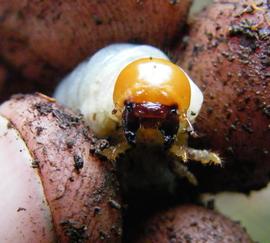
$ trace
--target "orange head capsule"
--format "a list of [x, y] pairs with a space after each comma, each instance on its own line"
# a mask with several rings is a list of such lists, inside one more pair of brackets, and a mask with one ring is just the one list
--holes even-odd
[[190, 105], [191, 97], [191, 89], [190, 80], [182, 69], [168, 60], [157, 58], [144, 58], [135, 61], [127, 65], [120, 73], [116, 81], [114, 89], [113, 99], [116, 109], [122, 111], [122, 124], [124, 128], [125, 135], [129, 143], [136, 143], [136, 131], [141, 127], [159, 129], [164, 137], [165, 145], [169, 145], [173, 142], [179, 127], [179, 118], [186, 115]]

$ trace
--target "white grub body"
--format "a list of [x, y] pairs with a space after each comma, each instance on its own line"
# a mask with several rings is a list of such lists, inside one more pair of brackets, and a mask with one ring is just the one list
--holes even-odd
[[[106, 47], [97, 52], [97, 53], [76, 67], [73, 72], [66, 77], [59, 85], [55, 93], [55, 98], [62, 104], [79, 111], [84, 115], [84, 118], [90, 127], [98, 137], [106, 137], [112, 134], [119, 125], [121, 125], [121, 120], [112, 114], [114, 108], [113, 95], [115, 83], [120, 72], [130, 63], [138, 59], [151, 57], [155, 58], [170, 59], [162, 51], [152, 46], [145, 45], [125, 44], [114, 44]], [[195, 83], [189, 78], [191, 89], [191, 96], [190, 105], [187, 113], [187, 117], [192, 123], [199, 112], [203, 101], [203, 97], [202, 93]]]

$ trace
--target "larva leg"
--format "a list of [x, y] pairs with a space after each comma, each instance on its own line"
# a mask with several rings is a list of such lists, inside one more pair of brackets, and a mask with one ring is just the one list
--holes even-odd
[[187, 162], [188, 160], [188, 154], [186, 148], [184, 146], [172, 145], [170, 149], [170, 152], [177, 157], [183, 162]]
[[96, 139], [93, 144], [92, 149], [93, 153], [106, 157], [107, 159], [111, 161], [115, 161], [118, 157], [121, 154], [125, 153], [128, 148], [129, 150], [130, 146], [127, 142], [123, 134], [117, 130], [110, 138], [106, 139]]
[[186, 166], [182, 164], [179, 160], [173, 160], [172, 163], [172, 172], [176, 175], [182, 178], [187, 178], [190, 183], [195, 186], [198, 185], [198, 182], [195, 176], [190, 172]]
[[123, 141], [123, 142], [116, 144], [118, 145], [113, 146], [113, 145], [106, 148], [101, 151], [100, 154], [106, 157], [108, 160], [115, 161], [120, 154], [125, 153], [126, 150], [130, 147], [127, 142]]
[[203, 164], [209, 164], [222, 165], [222, 160], [218, 154], [207, 150], [199, 150], [191, 148], [185, 146], [173, 145], [170, 150], [171, 153], [177, 157], [183, 162], [185, 163], [189, 160], [198, 161], [202, 163]]
[[222, 165], [222, 160], [218, 154], [213, 152], [211, 152], [207, 150], [199, 150], [190, 148], [186, 148], [187, 155], [189, 159], [196, 161], [198, 161], [203, 164], [209, 164]]
[[181, 126], [182, 131], [179, 132], [176, 139], [175, 143], [173, 144], [169, 150], [172, 154], [179, 158], [182, 162], [187, 162], [188, 160], [188, 154], [186, 148], [188, 137], [188, 133], [186, 132], [186, 128], [187, 124], [183, 123]]

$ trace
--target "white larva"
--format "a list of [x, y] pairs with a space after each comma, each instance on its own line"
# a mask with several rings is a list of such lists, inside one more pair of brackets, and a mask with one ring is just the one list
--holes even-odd
[[104, 155], [113, 160], [121, 153], [125, 152], [128, 147], [137, 143], [137, 131], [140, 131], [140, 143], [162, 141], [168, 152], [176, 157], [174, 173], [180, 176], [185, 176], [193, 184], [197, 183], [196, 179], [181, 162], [186, 162], [189, 158], [205, 164], [212, 163], [221, 165], [221, 160], [217, 154], [204, 150], [203, 151], [190, 148], [187, 145], [188, 131], [192, 130], [192, 124], [199, 112], [203, 102], [203, 93], [181, 68], [170, 62], [168, 57], [160, 50], [152, 46], [128, 44], [114, 44], [100, 50], [94, 55], [82, 63], [60, 83], [55, 92], [56, 99], [64, 105], [80, 111], [87, 123], [97, 136], [101, 138], [114, 137], [114, 142]]
[[[109, 136], [120, 122], [112, 113], [114, 107], [113, 98], [113, 94], [115, 82], [121, 70], [130, 63], [136, 60], [149, 57], [158, 58], [169, 60], [169, 58], [160, 50], [152, 46], [145, 45], [123, 44], [112, 44], [100, 50], [94, 55], [76, 67], [73, 72], [66, 77], [59, 85], [54, 95], [59, 102], [71, 108], [80, 110], [90, 127], [98, 137], [105, 137]], [[191, 87], [191, 98], [189, 108], [187, 112], [187, 116], [190, 122], [193, 123], [197, 115], [198, 115], [203, 102], [203, 94], [195, 83], [187, 76], [189, 79]]]

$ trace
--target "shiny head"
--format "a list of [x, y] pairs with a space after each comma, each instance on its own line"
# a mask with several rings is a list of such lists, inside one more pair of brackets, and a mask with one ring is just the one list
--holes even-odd
[[163, 136], [165, 145], [168, 146], [172, 144], [178, 131], [181, 116], [185, 116], [190, 106], [191, 98], [191, 86], [189, 78], [182, 69], [168, 60], [164, 59], [150, 57], [137, 60], [130, 63], [121, 71], [116, 81], [114, 88], [113, 98], [116, 109], [122, 112], [122, 124], [124, 128], [124, 132], [128, 142], [131, 144], [136, 144], [136, 132], [140, 127], [160, 130]]

